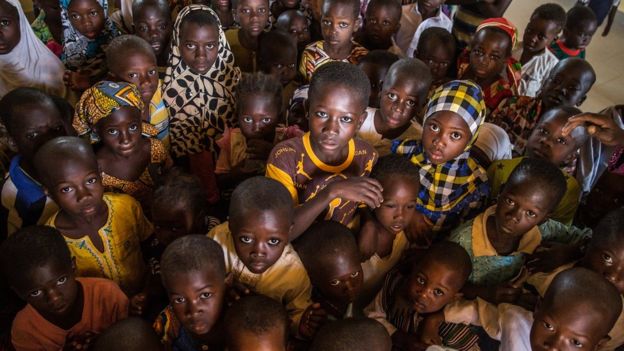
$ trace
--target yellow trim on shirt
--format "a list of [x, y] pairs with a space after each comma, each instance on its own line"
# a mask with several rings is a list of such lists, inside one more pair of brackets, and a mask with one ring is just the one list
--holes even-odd
[[310, 140], [310, 131], [303, 136], [303, 142], [304, 148], [306, 152], [316, 167], [326, 172], [333, 173], [340, 173], [344, 170], [349, 167], [352, 162], [355, 155], [355, 143], [353, 138], [349, 140], [348, 147], [348, 155], [346, 159], [342, 164], [335, 166], [329, 165], [323, 162], [317, 157], [312, 148]]
[[299, 204], [297, 190], [290, 175], [281, 169], [272, 164], [268, 163], [266, 171], [266, 177], [276, 180], [286, 187], [290, 194], [295, 204]]

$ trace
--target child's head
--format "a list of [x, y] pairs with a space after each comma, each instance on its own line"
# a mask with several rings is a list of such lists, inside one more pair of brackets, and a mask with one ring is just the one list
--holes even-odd
[[565, 193], [567, 186], [565, 178], [557, 166], [546, 160], [533, 158], [526, 158], [521, 161], [512, 172], [499, 195], [495, 214], [496, 228], [499, 234], [505, 234], [516, 238], [521, 236], [537, 225], [545, 221], [557, 206]]
[[168, 1], [162, 0], [137, 0], [132, 3], [133, 22], [135, 34], [146, 41], [150, 46], [156, 57], [160, 57], [165, 52], [167, 52], [170, 42], [172, 31], [172, 27], [171, 12]]
[[538, 6], [533, 12], [524, 33], [523, 40], [523, 50], [533, 53], [541, 53], [550, 45], [561, 31], [564, 25], [566, 17], [565, 10], [559, 4], [553, 3], [549, 3]]
[[535, 313], [530, 335], [531, 350], [596, 350], [603, 343], [609, 340], [608, 334], [618, 318], [622, 310], [622, 303], [621, 298], [616, 289], [598, 274], [584, 268], [573, 268], [560, 273], [553, 279]]
[[418, 6], [418, 11], [423, 14], [428, 14], [433, 12], [435, 13], [446, 0], [417, 0]]
[[432, 313], [440, 310], [451, 301], [461, 296], [460, 292], [472, 271], [472, 264], [470, 258], [464, 248], [454, 242], [442, 241], [430, 247], [421, 259], [415, 263], [405, 282], [404, 297], [412, 304], [412, 308], [420, 314]]
[[366, 11], [366, 16], [364, 22], [364, 34], [368, 49], [388, 49], [392, 44], [392, 39], [399, 29], [401, 16], [401, 3], [393, 0], [373, 0], [369, 2]]
[[586, 6], [574, 6], [567, 12], [565, 24], [563, 31], [562, 39], [567, 47], [571, 49], [585, 49], [590, 43], [594, 34], [597, 30], [598, 22], [595, 14], [591, 8]]
[[572, 57], [561, 60], [557, 64], [551, 71], [548, 77], [543, 83], [540, 95], [544, 106], [546, 109], [559, 106], [580, 106], [585, 99], [589, 91], [596, 80], [596, 74], [593, 68], [589, 62], [580, 58]]
[[117, 81], [122, 81], [133, 84], [139, 89], [141, 98], [145, 106], [149, 104], [153, 96], [157, 89], [159, 79], [157, 61], [154, 51], [148, 42], [137, 36], [133, 35], [123, 35], [113, 39], [107, 48], [106, 52], [107, 66], [112, 77]]
[[578, 126], [566, 136], [562, 135], [562, 129], [570, 117], [582, 113], [578, 108], [562, 106], [553, 108], [543, 113], [538, 124], [533, 131], [528, 139], [526, 147], [526, 155], [530, 157], [541, 158], [551, 162], [557, 166], [563, 166], [576, 151], [588, 140], [589, 136], [584, 126]]
[[296, 78], [297, 70], [297, 43], [288, 33], [282, 30], [277, 29], [272, 31], [261, 34], [259, 40], [258, 54], [257, 58], [259, 69], [264, 73], [274, 75], [280, 82], [284, 86], [288, 84]]
[[162, 346], [158, 337], [149, 323], [137, 317], [132, 317], [122, 320], [111, 326], [98, 336], [93, 347], [93, 351], [115, 351], [119, 350], [132, 351], [137, 351], [148, 350], [155, 351], [162, 350]]
[[6, 239], [0, 247], [0, 266], [9, 284], [19, 297], [28, 303], [47, 320], [64, 320], [83, 307], [75, 305], [81, 301], [78, 297], [80, 287], [75, 279], [73, 262], [67, 245], [63, 237], [57, 229], [45, 226], [29, 226], [21, 229]]
[[274, 76], [258, 72], [253, 74], [249, 73], [244, 73], [236, 88], [238, 124], [242, 133], [246, 139], [262, 139], [271, 142], [273, 141], [276, 127], [281, 118], [282, 94], [282, 88], [281, 84]]
[[312, 285], [319, 290], [323, 297], [336, 304], [346, 305], [354, 301], [358, 296], [361, 290], [363, 282], [363, 273], [357, 244], [353, 235], [347, 227], [337, 222], [331, 221], [325, 221], [312, 224], [297, 241], [297, 248], [303, 263], [310, 277]]
[[188, 12], [182, 19], [178, 18], [174, 32], [179, 33], [178, 46], [182, 60], [190, 69], [194, 74], [206, 74], [214, 64], [217, 58], [220, 44], [220, 24], [218, 19], [212, 12], [202, 9], [198, 9]]
[[368, 318], [354, 319], [350, 318], [332, 322], [323, 326], [316, 335], [312, 343], [310, 351], [350, 351], [354, 350], [363, 351], [390, 351], [392, 347], [392, 342], [388, 333], [382, 325], [374, 320]]
[[245, 296], [234, 303], [226, 312], [224, 321], [226, 332], [226, 342], [227, 350], [232, 351], [249, 351], [260, 350], [285, 351], [288, 337], [289, 322], [287, 312], [281, 303], [263, 295]]
[[326, 44], [338, 48], [343, 48], [351, 43], [353, 34], [359, 29], [360, 25], [359, 13], [360, 9], [360, 2], [357, 0], [324, 0], [322, 6], [321, 29], [323, 38]]
[[368, 77], [371, 85], [371, 92], [369, 98], [368, 106], [378, 108], [381, 89], [388, 70], [392, 64], [399, 60], [398, 56], [386, 50], [372, 50], [359, 61], [358, 65]]
[[17, 45], [21, 38], [19, 13], [17, 8], [5, 0], [0, 0], [0, 18], [2, 18], [3, 24], [0, 30], [0, 55], [4, 55], [10, 53]]
[[35, 88], [17, 88], [4, 95], [0, 101], [0, 116], [2, 123], [6, 128], [11, 142], [21, 156], [27, 167], [32, 171], [32, 162], [35, 154], [42, 145], [55, 137], [67, 135], [66, 126], [54, 101], [49, 95]]
[[457, 80], [446, 83], [435, 90], [427, 106], [423, 122], [422, 146], [427, 158], [434, 164], [442, 164], [455, 159], [461, 155], [468, 152], [477, 137], [478, 131], [485, 118], [486, 111], [481, 88], [471, 81]]
[[185, 329], [195, 336], [201, 336], [209, 333], [220, 317], [225, 293], [225, 265], [223, 253], [221, 246], [213, 240], [203, 235], [187, 235], [174, 240], [165, 250], [160, 260], [162, 282], [168, 294], [169, 302], [175, 315]]
[[287, 189], [277, 181], [261, 176], [244, 180], [232, 193], [229, 210], [229, 228], [232, 234], [237, 255], [250, 271], [257, 274], [263, 273], [279, 259], [289, 241], [289, 235], [292, 230], [294, 213], [293, 202]]
[[427, 101], [427, 97], [432, 81], [432, 77], [429, 68], [422, 61], [412, 58], [405, 58], [396, 62], [389, 68], [384, 80], [379, 102], [382, 121], [389, 129], [395, 129], [403, 127], [409, 123], [413, 119], [419, 119], [422, 110]]
[[49, 141], [40, 148], [35, 155], [34, 164], [47, 194], [53, 199], [63, 212], [71, 217], [78, 217], [88, 221], [107, 212], [107, 208], [103, 198], [104, 189], [96, 157], [90, 145], [83, 139], [76, 137], [59, 137]]
[[268, 22], [269, 18], [269, 0], [233, 0], [233, 11], [235, 20], [240, 24], [240, 30], [247, 34], [246, 35], [256, 38], [262, 33]]
[[106, 15], [102, 6], [98, 0], [68, 0], [67, 11], [69, 20], [73, 28], [82, 35], [91, 40], [96, 39], [103, 30], [105, 25]]
[[304, 13], [298, 10], [287, 10], [279, 15], [276, 21], [275, 27], [289, 33], [296, 41], [298, 50], [302, 50], [311, 40], [308, 21]]
[[502, 74], [509, 58], [516, 41], [516, 29], [514, 25], [504, 18], [492, 18], [484, 21], [478, 26], [470, 45], [470, 70], [477, 79], [484, 80], [490, 80], [494, 79]]
[[434, 82], [439, 82], [449, 77], [449, 68], [452, 66], [455, 59], [456, 47], [456, 41], [452, 34], [443, 28], [437, 27], [431, 27], [424, 30], [421, 35], [416, 49], [413, 56], [424, 62], [429, 68]]
[[420, 180], [419, 169], [406, 157], [394, 154], [390, 154], [380, 158], [374, 167], [371, 174], [371, 178], [378, 180], [383, 188], [383, 201], [380, 207], [374, 210], [375, 217], [387, 232], [395, 234], [405, 230], [407, 226], [411, 221], [416, 211], [416, 205], [420, 188]]
[[154, 191], [151, 211], [154, 228], [155, 233], [159, 242], [166, 246], [179, 237], [193, 233], [200, 233], [205, 232], [207, 208], [206, 196], [202, 190], [199, 180], [195, 177], [174, 169], [168, 172], [163, 181]]
[[33, 0], [33, 5], [43, 11], [45, 15], [46, 20], [50, 19], [61, 20], [61, 9], [59, 1], [53, 0]]
[[319, 67], [312, 77], [308, 93], [307, 112], [309, 123], [311, 145], [319, 157], [342, 162], [341, 156], [345, 155], [349, 142], [359, 129], [366, 115], [366, 110], [370, 93], [370, 83], [363, 71], [356, 66], [345, 62], [330, 62]]

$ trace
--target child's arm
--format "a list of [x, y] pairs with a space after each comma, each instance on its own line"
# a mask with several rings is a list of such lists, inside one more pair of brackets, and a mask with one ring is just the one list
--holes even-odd
[[557, 221], [552, 220], [548, 220], [539, 226], [543, 241], [536, 251], [527, 259], [527, 266], [531, 272], [548, 272], [560, 266], [578, 259], [584, 254], [582, 248], [593, 234], [590, 228], [581, 229], [574, 226], [567, 226]]
[[364, 310], [364, 315], [368, 318], [374, 319], [375, 320], [384, 326], [384, 327], [391, 336], [397, 331], [397, 328], [388, 321], [386, 313], [382, 303], [384, 290], [378, 292], [375, 298]]

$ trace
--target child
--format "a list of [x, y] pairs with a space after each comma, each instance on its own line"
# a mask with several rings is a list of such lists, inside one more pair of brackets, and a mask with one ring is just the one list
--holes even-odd
[[169, 112], [164, 102], [162, 92], [162, 83], [158, 76], [158, 67], [154, 49], [145, 40], [133, 35], [123, 35], [112, 40], [106, 51], [107, 64], [113, 80], [134, 84], [140, 90], [140, 97], [145, 107], [141, 119], [155, 128], [158, 134], [156, 136], [164, 145], [167, 150], [169, 146]]
[[261, 72], [272, 75], [279, 80], [282, 86], [282, 104], [280, 110], [280, 114], [284, 114], [288, 107], [288, 103], [292, 97], [295, 90], [300, 84], [296, 81], [297, 72], [296, 68], [297, 62], [297, 51], [296, 42], [287, 32], [280, 30], [272, 30], [272, 31], [261, 34], [259, 39], [258, 60], [258, 67]]
[[573, 6], [567, 13], [562, 36], [558, 39], [550, 44], [549, 48], [557, 58], [561, 60], [570, 57], [577, 57], [585, 59], [586, 48], [590, 43], [593, 36], [597, 29], [597, 21], [596, 16], [592, 10], [588, 7], [582, 6]]
[[240, 24], [240, 28], [236, 28], [228, 29], [225, 35], [233, 53], [235, 60], [235, 64], [239, 67], [242, 72], [248, 72], [253, 73], [257, 71], [257, 62], [258, 38], [268, 24], [269, 14], [269, 4], [268, 0], [233, 0], [233, 7], [234, 19]]
[[270, 6], [270, 15], [272, 20], [271, 23], [274, 23], [277, 18], [284, 12], [290, 10], [298, 10], [300, 7], [300, 0], [277, 0], [272, 2]]
[[237, 301], [230, 307], [225, 315], [224, 321], [226, 332], [226, 346], [228, 351], [251, 351], [258, 350], [285, 351], [288, 338], [288, 316], [286, 311], [282, 305], [277, 301], [262, 295], [244, 297]]
[[[405, 275], [397, 270], [392, 272], [387, 276], [382, 289], [365, 311], [366, 315], [382, 324], [392, 337], [393, 348], [405, 349], [410, 345], [421, 343], [417, 333], [424, 328], [422, 321], [427, 315], [440, 311], [449, 303], [461, 297], [461, 290], [472, 270], [470, 259], [462, 247], [454, 243], [443, 241], [430, 247], [421, 259], [412, 264], [411, 271]], [[476, 336], [465, 334], [466, 327], [461, 325], [444, 324], [439, 329], [439, 335], [443, 344], [461, 350], [468, 350], [477, 344]]]
[[352, 317], [356, 314], [361, 314], [354, 310], [354, 303], [361, 293], [364, 276], [360, 262], [358, 248], [353, 235], [348, 228], [334, 221], [323, 221], [313, 224], [296, 242], [296, 246], [313, 286], [312, 299], [320, 304], [327, 314], [330, 320], [335, 320]]
[[75, 342], [88, 349], [88, 341], [93, 335], [101, 332], [117, 321], [126, 318], [128, 314], [128, 299], [115, 283], [105, 279], [95, 278], [76, 278], [73, 260], [63, 237], [56, 229], [43, 226], [32, 226], [20, 230], [3, 242], [0, 248], [0, 266], [8, 282], [19, 297], [29, 303], [17, 315], [12, 325], [11, 336], [13, 346], [18, 350], [60, 350]]
[[310, 349], [312, 351], [345, 351], [349, 350], [368, 351], [390, 351], [392, 347], [391, 338], [381, 325], [367, 318], [361, 318], [359, 319], [346, 319], [333, 322], [328, 324], [321, 329], [316, 336]]
[[61, 207], [57, 213], [50, 217], [46, 224], [58, 229], [62, 233], [75, 261], [78, 276], [106, 277], [116, 282], [130, 296], [138, 292], [144, 282], [145, 266], [139, 245], [152, 233], [152, 226], [145, 217], [138, 202], [128, 195], [122, 194], [104, 194], [96, 158], [88, 142], [76, 137], [59, 137], [48, 142], [42, 146], [35, 156], [35, 167], [48, 194]]
[[59, 111], [50, 96], [35, 88], [18, 88], [5, 95], [0, 101], [0, 117], [9, 134], [10, 142], [18, 152], [11, 161], [2, 189], [2, 205], [8, 212], [7, 222], [9, 235], [21, 228], [37, 224], [43, 224], [59, 209], [51, 198], [46, 195], [35, 171], [34, 157], [39, 147], [49, 140], [59, 136], [67, 135], [67, 131]]
[[559, 4], [549, 3], [537, 7], [533, 12], [524, 33], [522, 46], [518, 49], [514, 50], [512, 56], [522, 64], [522, 77], [519, 83], [518, 92], [520, 95], [533, 97], [537, 96], [542, 84], [559, 60], [548, 48], [548, 47], [555, 39], [563, 27], [565, 20], [565, 11]]
[[149, 137], [156, 134], [154, 128], [150, 125], [143, 123], [141, 118], [144, 107], [140, 92], [134, 85], [122, 82], [118, 83], [102, 81], [84, 92], [77, 106], [73, 124], [74, 128], [80, 136], [94, 133], [102, 144], [96, 154], [103, 185], [107, 191], [125, 193], [132, 196], [139, 201], [144, 208], [150, 208], [155, 181], [172, 163], [163, 145], [159, 140]]
[[392, 64], [399, 60], [398, 56], [385, 50], [373, 50], [361, 59], [358, 65], [365, 73], [369, 79], [371, 87], [371, 92], [369, 98], [368, 106], [374, 108], [379, 108], [380, 93], [382, 88], [383, 82], [388, 70]]
[[331, 62], [324, 65], [315, 73], [310, 86], [307, 112], [309, 121], [310, 131], [302, 137], [289, 139], [274, 147], [267, 163], [267, 176], [281, 182], [290, 193], [294, 204], [299, 205], [294, 220], [294, 227], [290, 235], [291, 240], [297, 237], [319, 217], [334, 220], [346, 225], [350, 224], [360, 201], [372, 208], [378, 207], [382, 199], [381, 188], [378, 182], [367, 178], [378, 156], [372, 146], [361, 140], [354, 138], [366, 115], [366, 107], [370, 90], [370, 84], [365, 74], [356, 66], [343, 62]]
[[225, 266], [222, 251], [218, 244], [212, 240], [202, 235], [189, 235], [174, 240], [167, 248], [162, 256], [161, 267], [162, 282], [168, 292], [169, 304], [161, 313], [154, 323], [154, 328], [166, 350], [195, 351], [223, 348], [223, 341], [218, 326], [218, 322], [222, 314], [226, 287], [225, 280]]
[[168, 56], [170, 52], [170, 45], [172, 29], [171, 11], [168, 2], [163, 0], [141, 0], [139, 1], [134, 1], [132, 6], [134, 33], [141, 38], [148, 42], [155, 56], [159, 74], [164, 72], [167, 65]]
[[63, 31], [61, 21], [61, 13], [58, 1], [48, 0], [36, 0], [32, 3], [39, 11], [37, 18], [31, 23], [31, 27], [36, 36], [44, 43], [46, 47], [58, 57], [60, 58], [62, 54], [63, 48], [62, 44], [63, 40]]
[[569, 245], [579, 245], [588, 235], [587, 231], [569, 227], [548, 218], [563, 196], [566, 188], [565, 179], [553, 164], [543, 160], [528, 158], [521, 161], [511, 174], [498, 198], [498, 203], [470, 221], [465, 223], [454, 230], [449, 237], [451, 241], [456, 242], [466, 249], [472, 260], [473, 272], [469, 279], [469, 284], [464, 289], [465, 296], [470, 299], [480, 297], [493, 303], [514, 302], [518, 292], [518, 288], [510, 288], [508, 282], [518, 274], [526, 259], [536, 252], [541, 245], [547, 242], [556, 242]]
[[276, 181], [263, 177], [254, 177], [243, 181], [232, 193], [229, 211], [229, 222], [221, 224], [207, 234], [222, 246], [226, 262], [226, 272], [232, 274], [235, 282], [246, 285], [249, 290], [280, 301], [287, 309], [293, 331], [306, 336], [312, 335], [307, 332], [310, 328], [311, 316], [314, 317], [313, 309], [304, 310], [310, 305], [310, 282], [300, 258], [288, 242], [293, 223], [294, 210], [287, 191]]
[[406, 58], [394, 63], [389, 69], [384, 79], [379, 100], [380, 109], [368, 109], [366, 118], [357, 134], [362, 139], [372, 145], [381, 156], [389, 154], [393, 139], [420, 139], [422, 135], [422, 126], [419, 121], [422, 121], [421, 112], [427, 100], [427, 96], [431, 83], [431, 75], [428, 68], [424, 63], [417, 59]]
[[5, 24], [2, 31], [3, 35], [3, 45], [0, 49], [0, 98], [15, 88], [24, 87], [38, 88], [48, 93], [64, 96], [65, 92], [65, 86], [63, 82], [64, 68], [62, 63], [35, 35], [32, 29], [19, 1], [15, 0], [0, 0], [0, 17], [4, 18]]
[[310, 43], [311, 39], [308, 20], [302, 11], [295, 10], [287, 10], [277, 17], [275, 24], [275, 29], [280, 29], [289, 33], [296, 40], [298, 53], [302, 53], [306, 46]]
[[368, 3], [366, 10], [366, 15], [364, 21], [364, 25], [361, 32], [359, 42], [369, 50], [380, 50], [389, 51], [395, 55], [402, 56], [402, 50], [396, 44], [395, 37], [400, 28], [401, 10], [400, 2], [388, 0], [374, 0]]
[[104, 60], [104, 51], [110, 40], [120, 34], [108, 16], [108, 0], [62, 0], [60, 3], [64, 38], [62, 59], [68, 71], [65, 74], [64, 79], [66, 86], [80, 93], [105, 76], [107, 69]]
[[158, 351], [163, 349], [157, 336], [151, 326], [143, 320], [135, 317], [131, 317], [116, 323], [109, 328], [96, 338], [92, 351], [113, 351], [117, 350], [132, 351], [140, 351], [147, 350]]
[[481, 86], [486, 106], [490, 112], [497, 108], [502, 100], [513, 95], [517, 95], [517, 87], [521, 74], [521, 66], [511, 55], [516, 43], [517, 31], [514, 25], [506, 19], [502, 18], [491, 18], [484, 21], [478, 26], [469, 48], [458, 58], [458, 78], [465, 79], [471, 79]]
[[210, 0], [210, 7], [214, 10], [218, 17], [221, 24], [221, 27], [224, 31], [233, 28], [237, 25], [236, 20], [235, 22], [232, 7], [232, 1], [228, 0]]
[[415, 51], [413, 53], [414, 57], [424, 62], [430, 69], [433, 80], [430, 91], [432, 92], [441, 85], [451, 80], [451, 68], [454, 64], [456, 51], [455, 40], [451, 33], [445, 29], [437, 27], [430, 27], [423, 31]]
[[[404, 155], [420, 168], [421, 182], [417, 211], [421, 213], [414, 217], [408, 232], [417, 231], [411, 234], [425, 234], [431, 231], [436, 232], [453, 228], [459, 223], [473, 217], [480, 211], [489, 192], [485, 170], [470, 156], [470, 150], [478, 135], [479, 129], [485, 118], [486, 109], [483, 100], [481, 89], [474, 82], [457, 80], [444, 84], [437, 89], [429, 101], [424, 117], [422, 141], [411, 139], [393, 141], [392, 152]], [[412, 229], [415, 223], [421, 223], [417, 229]]]
[[413, 57], [413, 54], [417, 47], [423, 31], [431, 27], [440, 27], [450, 32], [453, 26], [451, 19], [443, 12], [441, 7], [446, 0], [418, 0], [402, 7], [402, 14], [400, 24], [400, 28], [396, 36], [397, 44], [408, 57]]
[[524, 153], [528, 137], [534, 129], [544, 112], [554, 107], [565, 106], [573, 107], [580, 106], [596, 79], [596, 73], [588, 62], [579, 58], [569, 58], [560, 61], [552, 70], [550, 74], [543, 84], [540, 94], [536, 98], [516, 96], [503, 100], [500, 104], [489, 116], [489, 121], [503, 128], [508, 134], [512, 143], [514, 156], [520, 155]]
[[323, 2], [321, 23], [323, 40], [317, 41], [307, 46], [303, 52], [299, 68], [299, 72], [304, 78], [306, 82], [310, 82], [313, 73], [320, 67], [330, 61], [339, 61], [357, 64], [361, 58], [367, 54], [368, 50], [353, 40], [353, 34], [360, 28], [359, 9], [360, 1], [352, 0], [327, 0]]

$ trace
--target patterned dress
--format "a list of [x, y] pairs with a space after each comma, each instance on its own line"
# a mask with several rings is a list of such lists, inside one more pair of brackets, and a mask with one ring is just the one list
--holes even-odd
[[[321, 40], [308, 45], [303, 52], [299, 68], [300, 73], [308, 83], [311, 80], [312, 74], [322, 65], [328, 62], [337, 61], [328, 55], [324, 48], [324, 41]], [[364, 56], [368, 54], [368, 50], [353, 40], [353, 46], [351, 52], [347, 58], [339, 61], [355, 64], [358, 64], [360, 59]]]

